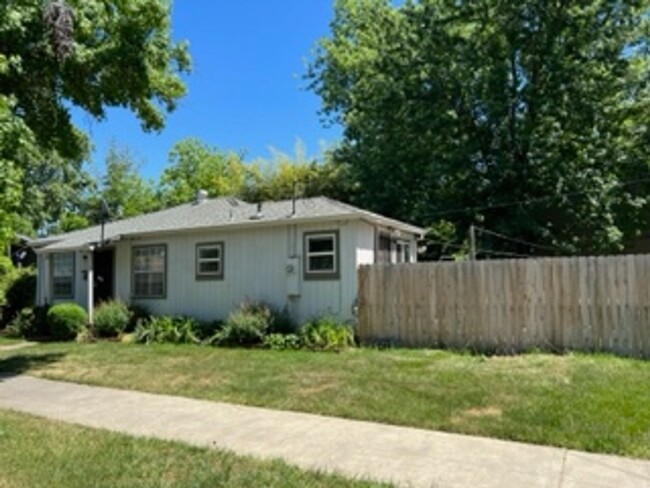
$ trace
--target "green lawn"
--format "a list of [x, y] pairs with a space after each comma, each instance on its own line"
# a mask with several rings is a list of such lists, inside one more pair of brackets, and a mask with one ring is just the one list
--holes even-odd
[[383, 350], [361, 349], [338, 353], [327, 353], [209, 348], [194, 346], [155, 345], [149, 346], [113, 343], [91, 344], [45, 344], [29, 349], [0, 353], [0, 371], [24, 372], [41, 377], [282, 409], [301, 411], [567, 447], [584, 450], [650, 458], [650, 362], [603, 355], [565, 355], [531, 354], [512, 357], [486, 357], [432, 350]]
[[222, 451], [194, 448], [183, 444], [149, 439], [140, 439], [123, 435], [45, 420], [30, 416], [0, 410], [0, 488], [59, 487], [174, 487], [224, 486], [231, 487], [367, 487], [380, 485], [367, 482], [350, 481], [340, 477], [302, 471], [278, 461], [260, 461]]
[[10, 338], [0, 335], [0, 346], [7, 345], [16, 344], [22, 342], [24, 342], [24, 339], [20, 339]]

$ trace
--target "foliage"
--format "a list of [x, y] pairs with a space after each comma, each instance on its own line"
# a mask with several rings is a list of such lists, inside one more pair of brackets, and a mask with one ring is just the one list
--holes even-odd
[[84, 329], [88, 321], [88, 316], [85, 310], [77, 304], [71, 303], [60, 303], [52, 306], [47, 313], [47, 322], [53, 338], [57, 340], [72, 340]]
[[354, 345], [354, 336], [352, 328], [335, 317], [331, 316], [325, 316], [319, 318], [313, 319], [302, 326], [299, 332], [302, 343], [306, 348], [318, 350], [340, 350]]
[[157, 343], [190, 344], [197, 344], [200, 342], [197, 336], [196, 331], [198, 327], [198, 323], [195, 319], [188, 317], [151, 316], [149, 319], [141, 320], [137, 325], [134, 333], [136, 342], [148, 344]]
[[347, 200], [351, 191], [345, 165], [336, 164], [332, 159], [330, 150], [323, 151], [320, 159], [308, 159], [306, 155], [306, 149], [303, 143], [297, 140], [293, 156], [274, 149], [270, 160], [258, 159], [251, 166], [251, 182], [243, 195], [243, 200], [254, 201], [278, 200], [291, 199], [295, 195], [302, 197], [326, 196], [341, 200]]
[[4, 2], [0, 10], [0, 246], [4, 245], [15, 231], [33, 232], [48, 223], [56, 221], [67, 212], [75, 213], [90, 179], [82, 170], [82, 162], [89, 152], [88, 138], [73, 125], [70, 112], [73, 105], [99, 120], [105, 119], [107, 107], [126, 107], [137, 115], [145, 130], [161, 130], [164, 122], [163, 114], [174, 109], [177, 100], [186, 92], [180, 75], [190, 69], [186, 43], [171, 41], [170, 6], [166, 0], [144, 0], [136, 2], [120, 2], [113, 0], [59, 0], [44, 2], [40, 0], [23, 0], [18, 2]]
[[119, 147], [113, 144], [109, 147], [106, 159], [106, 173], [101, 180], [99, 193], [98, 197], [88, 199], [86, 203], [87, 208], [86, 213], [90, 215], [92, 222], [96, 224], [101, 222], [103, 213], [102, 202], [105, 202], [109, 214], [105, 217], [109, 220], [114, 220], [120, 218], [126, 218], [157, 210], [161, 207], [154, 190], [153, 182], [144, 179], [138, 174], [139, 165], [135, 156], [128, 147]]
[[35, 270], [28, 268], [15, 268], [10, 259], [5, 256], [0, 256], [0, 307], [2, 311], [0, 324], [6, 325], [9, 321], [15, 317], [18, 312], [24, 308], [33, 306], [35, 297], [36, 287], [36, 281]]
[[198, 189], [206, 190], [211, 197], [240, 195], [243, 191], [250, 175], [248, 167], [244, 165], [241, 156], [233, 152], [223, 152], [195, 138], [189, 138], [177, 142], [170, 152], [168, 166], [164, 171], [160, 180], [160, 191], [166, 206], [171, 206], [192, 201]]
[[[623, 243], [648, 227], [643, 221], [650, 179], [650, 95], [647, 33], [650, 21], [647, 0], [561, 2], [550, 4], [545, 0], [459, 2], [428, 0], [395, 3], [388, 0], [337, 0], [329, 37], [322, 39], [308, 73], [312, 89], [321, 97], [325, 115], [344, 126], [344, 141], [334, 154], [337, 163], [348, 166], [356, 203], [378, 212], [429, 227], [444, 219], [454, 225], [457, 246], [464, 240], [472, 222], [501, 233], [552, 246], [566, 253], [596, 253], [619, 250]], [[480, 243], [483, 248], [527, 254], [549, 254], [549, 250], [485, 237]]]
[[4, 307], [6, 304], [6, 290], [10, 285], [15, 275], [15, 269], [10, 259], [3, 255], [0, 258], [0, 306]]
[[95, 309], [93, 320], [93, 327], [95, 332], [101, 337], [115, 337], [126, 330], [131, 318], [131, 314], [126, 304], [119, 300], [114, 300], [102, 303]]
[[129, 310], [130, 320], [124, 332], [130, 332], [134, 331], [138, 323], [143, 320], [148, 320], [152, 315], [149, 309], [145, 306], [140, 304], [133, 303], [128, 306]]
[[14, 275], [11, 281], [8, 285], [5, 293], [7, 309], [10, 317], [14, 315], [24, 308], [33, 307], [36, 295], [36, 271], [32, 268], [21, 268], [14, 271]]
[[224, 323], [222, 320], [215, 320], [211, 321], [200, 321], [196, 323], [195, 333], [197, 337], [202, 343], [207, 344], [211, 344], [211, 340], [223, 329]]
[[271, 306], [261, 302], [244, 302], [237, 309], [230, 313], [222, 329], [209, 341], [214, 344], [233, 345], [244, 345], [249, 346], [262, 344], [267, 334], [276, 333], [288, 333], [293, 331], [294, 327], [287, 313], [278, 311]]
[[296, 350], [302, 347], [301, 337], [296, 334], [292, 334], [272, 333], [264, 337], [263, 342], [264, 347], [274, 350]]
[[16, 315], [13, 318], [9, 323], [6, 329], [6, 334], [10, 337], [33, 337], [35, 334], [35, 326], [34, 326], [36, 319], [33, 309], [29, 308], [24, 308]]

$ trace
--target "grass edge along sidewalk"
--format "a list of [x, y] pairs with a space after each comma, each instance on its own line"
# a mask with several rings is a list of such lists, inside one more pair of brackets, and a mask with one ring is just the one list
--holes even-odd
[[570, 448], [580, 450], [650, 459], [650, 390], [647, 386], [650, 375], [650, 362], [603, 355], [572, 354], [564, 356], [533, 354], [510, 357], [486, 357], [446, 351], [426, 350], [385, 350], [359, 349], [337, 354], [322, 354], [305, 351], [275, 351], [164, 345], [141, 346], [112, 343], [91, 344], [46, 344], [28, 349], [0, 353], [0, 371], [28, 374], [53, 379], [285, 410], [290, 410]]
[[44, 419], [25, 414], [0, 410], [0, 467], [0, 485], [15, 488], [42, 486], [74, 488], [86, 488], [89, 480], [93, 480], [93, 486], [137, 486], [141, 487], [222, 486], [236, 487], [265, 486], [276, 487], [295, 486], [356, 488], [384, 486], [373, 482], [349, 480], [339, 476], [301, 470], [279, 461], [263, 461], [225, 451], [194, 447], [176, 442], [141, 438]]

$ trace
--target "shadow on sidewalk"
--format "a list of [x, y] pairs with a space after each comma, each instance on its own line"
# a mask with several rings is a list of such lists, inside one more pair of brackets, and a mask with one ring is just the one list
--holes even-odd
[[63, 353], [50, 353], [46, 354], [19, 354], [4, 359], [0, 359], [0, 381], [7, 377], [23, 374], [32, 370], [47, 366], [60, 360], [66, 355]]

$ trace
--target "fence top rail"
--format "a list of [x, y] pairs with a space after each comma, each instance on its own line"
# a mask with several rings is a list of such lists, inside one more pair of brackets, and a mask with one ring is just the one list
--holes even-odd
[[631, 259], [650, 262], [650, 254], [622, 254], [618, 255], [609, 255], [567, 256], [519, 258], [493, 259], [486, 260], [444, 261], [429, 261], [413, 263], [383, 263], [363, 264], [358, 267], [361, 269], [378, 269], [423, 267], [462, 266], [470, 266], [474, 265], [491, 266], [514, 263], [518, 265], [523, 265], [551, 263], [570, 262], [578, 263], [593, 262], [605, 264], [617, 262], [624, 262]]

